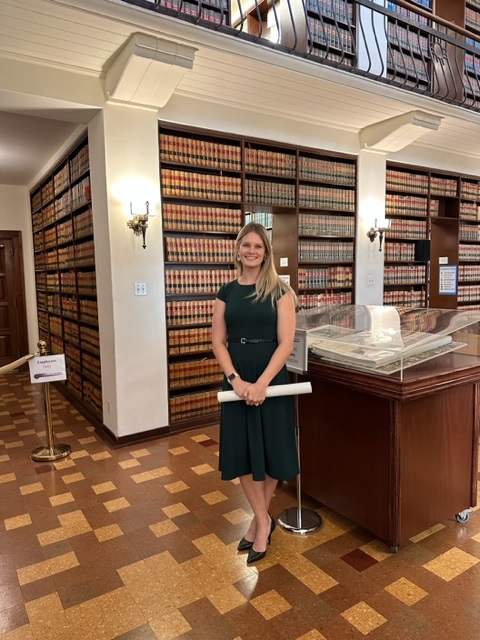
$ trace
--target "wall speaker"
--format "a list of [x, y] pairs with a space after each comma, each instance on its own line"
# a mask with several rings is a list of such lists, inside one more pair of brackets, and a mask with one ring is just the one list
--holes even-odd
[[430, 260], [430, 240], [423, 239], [415, 240], [414, 261], [426, 262]]

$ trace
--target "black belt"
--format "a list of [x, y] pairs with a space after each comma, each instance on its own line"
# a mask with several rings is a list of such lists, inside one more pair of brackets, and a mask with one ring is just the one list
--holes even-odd
[[277, 342], [277, 339], [270, 338], [266, 339], [256, 338], [233, 338], [228, 340], [229, 343], [254, 344], [265, 343], [272, 343]]

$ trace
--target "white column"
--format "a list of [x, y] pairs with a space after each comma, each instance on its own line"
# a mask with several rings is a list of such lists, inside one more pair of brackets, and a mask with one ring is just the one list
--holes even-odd
[[355, 270], [355, 304], [374, 305], [383, 305], [383, 288], [384, 248], [380, 253], [378, 236], [372, 243], [367, 236], [367, 232], [374, 224], [376, 219], [385, 218], [386, 161], [386, 154], [381, 152], [368, 150], [361, 150], [358, 155], [357, 178], [358, 216], [357, 214]]
[[[101, 354], [104, 424], [117, 437], [146, 432], [166, 426], [168, 422], [168, 403], [164, 279], [164, 260], [160, 208], [158, 126], [157, 112], [122, 106], [107, 105], [89, 126], [89, 144], [94, 224]], [[127, 227], [132, 202], [136, 213], [144, 213], [146, 200], [152, 217], [148, 222], [146, 249], [142, 249], [142, 240]], [[146, 283], [147, 296], [135, 296], [135, 283]]]

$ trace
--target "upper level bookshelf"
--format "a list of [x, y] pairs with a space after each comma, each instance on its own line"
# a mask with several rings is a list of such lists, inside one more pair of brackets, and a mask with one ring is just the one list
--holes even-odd
[[101, 387], [100, 353], [97, 306], [94, 244], [89, 165], [88, 139], [84, 137], [79, 140], [50, 173], [43, 177], [41, 181], [31, 192], [32, 225], [36, 281], [39, 337], [47, 343], [47, 349], [53, 353], [65, 353], [68, 380], [58, 385], [90, 416], [101, 422], [103, 418]]
[[229, 24], [229, 0], [156, 0], [156, 5], [171, 10], [173, 15], [182, 15], [182, 17], [190, 17], [194, 20], [200, 20], [201, 22], [211, 23], [215, 25], [220, 24]]
[[211, 419], [219, 411], [216, 394], [223, 376], [210, 349], [210, 326], [215, 295], [222, 284], [236, 277], [234, 249], [236, 236], [246, 220], [258, 220], [272, 231], [277, 271], [289, 280], [299, 297], [299, 304], [304, 307], [333, 302], [352, 302], [356, 197], [356, 158], [343, 156], [251, 138], [160, 124], [159, 133], [161, 186], [165, 251], [165, 271], [170, 399], [170, 422], [181, 428]]

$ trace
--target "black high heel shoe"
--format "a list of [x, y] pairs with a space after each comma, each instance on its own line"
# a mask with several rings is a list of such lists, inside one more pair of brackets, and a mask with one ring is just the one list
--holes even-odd
[[[237, 547], [237, 551], [250, 551], [253, 547], [253, 541], [250, 541], [243, 536]], [[270, 534], [268, 540], [268, 544], [270, 544], [270, 538], [276, 527], [276, 523], [272, 515], [269, 513], [271, 519], [271, 523]]]
[[[249, 551], [247, 559], [247, 564], [251, 564], [258, 561], [262, 559], [266, 556], [266, 551], [259, 552], [254, 549], [253, 544]], [[267, 547], [271, 542], [271, 537], [272, 533], [275, 528], [275, 522], [272, 517], [271, 529], [267, 541]]]

